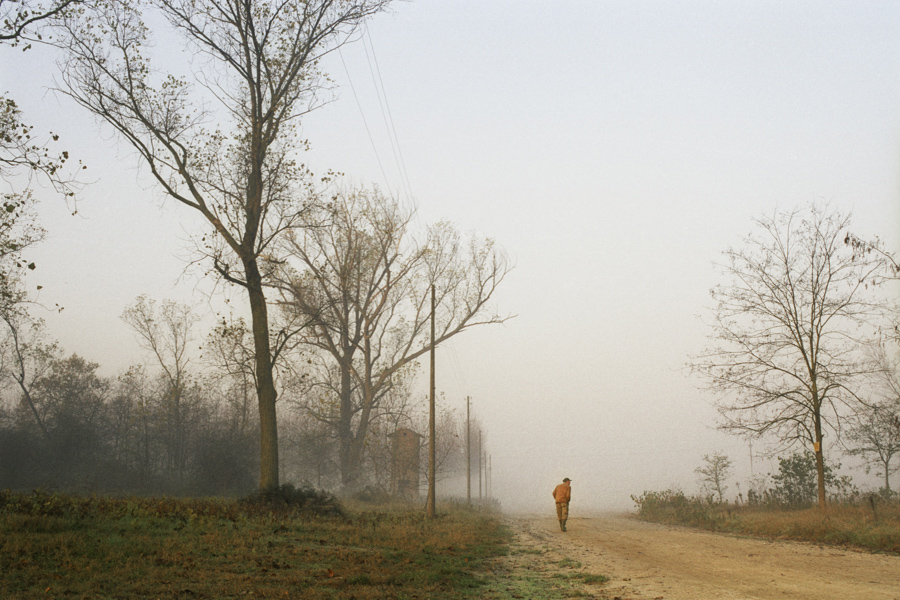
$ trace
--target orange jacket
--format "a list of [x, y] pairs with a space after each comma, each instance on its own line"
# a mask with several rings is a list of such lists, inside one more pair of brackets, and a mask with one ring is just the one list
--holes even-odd
[[571, 496], [571, 488], [570, 483], [566, 482], [556, 486], [552, 493], [554, 498], [557, 503], [570, 502]]

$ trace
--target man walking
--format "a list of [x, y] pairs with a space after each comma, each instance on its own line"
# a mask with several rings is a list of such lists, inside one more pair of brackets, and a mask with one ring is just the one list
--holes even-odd
[[568, 516], [568, 509], [571, 496], [571, 487], [570, 485], [571, 479], [564, 478], [563, 483], [558, 485], [553, 491], [552, 494], [556, 503], [556, 509], [561, 531], [566, 532], [566, 523]]

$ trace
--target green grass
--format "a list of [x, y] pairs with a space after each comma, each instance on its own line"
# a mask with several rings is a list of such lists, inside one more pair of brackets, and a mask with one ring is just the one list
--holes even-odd
[[900, 503], [882, 504], [875, 514], [869, 505], [832, 505], [823, 510], [816, 508], [794, 509], [760, 506], [755, 507], [713, 504], [697, 498], [689, 498], [680, 493], [668, 492], [647, 492], [635, 500], [639, 509], [638, 518], [656, 522], [687, 525], [711, 530], [776, 539], [784, 539], [853, 547], [869, 550], [900, 554]]
[[567, 558], [565, 558], [559, 562], [558, 565], [560, 568], [564, 568], [575, 569], [581, 568], [582, 564], [580, 562]]
[[109, 598], [291, 598], [328, 599], [423, 598], [446, 599], [477, 597], [490, 580], [489, 565], [507, 552], [508, 532], [494, 515], [460, 510], [441, 513], [435, 521], [427, 520], [419, 510], [345, 511], [343, 516], [320, 516], [314, 513], [221, 500], [83, 498], [40, 494], [26, 496], [0, 492], [0, 598], [22, 600], [50, 598], [104, 599]]

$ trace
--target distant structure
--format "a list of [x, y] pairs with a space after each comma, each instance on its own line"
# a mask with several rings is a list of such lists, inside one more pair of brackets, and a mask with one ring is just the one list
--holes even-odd
[[399, 428], [389, 436], [392, 440], [391, 494], [396, 498], [414, 502], [419, 500], [420, 452], [420, 440], [422, 436], [407, 428]]

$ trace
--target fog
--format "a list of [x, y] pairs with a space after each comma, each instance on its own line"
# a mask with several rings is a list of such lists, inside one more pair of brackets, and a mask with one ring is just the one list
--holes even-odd
[[[364, 34], [325, 59], [324, 68], [337, 84], [334, 100], [303, 118], [302, 129], [312, 147], [303, 160], [317, 173], [333, 168], [359, 184], [373, 184], [417, 206], [421, 226], [443, 219], [497, 240], [516, 264], [492, 303], [511, 320], [465, 332], [437, 349], [437, 389], [463, 415], [467, 396], [485, 431], [493, 494], [508, 511], [552, 510], [551, 490], [565, 477], [573, 479], [572, 511], [632, 508], [631, 494], [672, 487], [694, 493], [702, 455], [723, 452], [736, 463], [729, 496], [752, 475], [776, 471], [765, 440], [753, 444], [718, 431], [714, 399], [685, 366], [705, 345], [709, 289], [720, 281], [712, 264], [750, 232], [752, 218], [820, 201], [851, 215], [859, 236], [880, 238], [892, 252], [900, 247], [900, 4], [849, 2], [640, 2], [401, 2], [369, 22]], [[28, 277], [44, 305], [65, 307], [42, 314], [61, 346], [100, 364], [105, 375], [113, 375], [143, 359], [142, 351], [119, 315], [139, 294], [191, 303], [209, 325], [226, 304], [241, 306], [240, 294], [219, 288], [188, 263], [194, 256], [189, 236], [201, 225], [195, 214], [160, 197], [128, 148], [65, 97], [50, 91], [56, 66], [51, 50], [0, 51], [0, 81], [37, 129], [58, 132], [70, 153], [88, 165], [91, 181], [74, 209], [41, 188], [40, 221], [50, 235], [31, 255], [39, 268]], [[861, 485], [869, 481], [853, 459], [838, 458]], [[390, 113], [383, 112], [373, 81], [381, 83]], [[425, 402], [428, 374], [422, 369], [417, 394]]]

